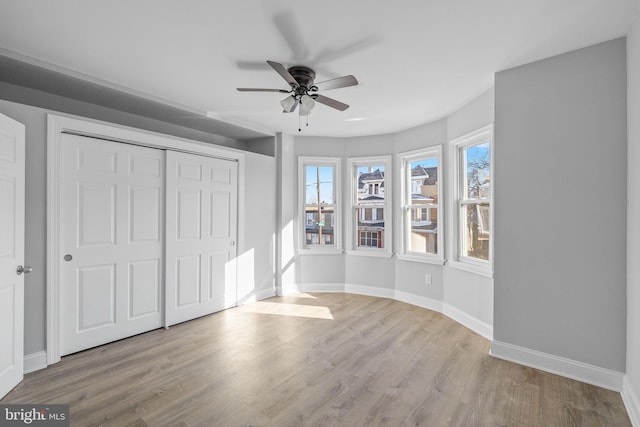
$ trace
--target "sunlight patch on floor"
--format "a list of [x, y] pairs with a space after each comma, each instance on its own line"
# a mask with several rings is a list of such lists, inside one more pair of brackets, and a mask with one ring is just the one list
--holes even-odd
[[313, 299], [317, 299], [317, 297], [307, 293], [297, 293], [293, 294], [287, 295], [288, 297], [297, 298], [304, 298]]
[[324, 306], [318, 306], [282, 303], [265, 302], [261, 301], [253, 304], [250, 304], [239, 307], [239, 311], [262, 314], [281, 315], [286, 316], [312, 318], [319, 319], [332, 320], [334, 319], [329, 308]]

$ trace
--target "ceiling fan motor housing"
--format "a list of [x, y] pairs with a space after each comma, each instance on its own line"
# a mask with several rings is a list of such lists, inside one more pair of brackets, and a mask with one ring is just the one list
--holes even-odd
[[312, 89], [314, 81], [316, 75], [314, 71], [308, 67], [302, 66], [293, 66], [288, 69], [288, 71], [291, 75], [298, 83], [301, 89], [303, 89], [303, 93], [307, 91]]

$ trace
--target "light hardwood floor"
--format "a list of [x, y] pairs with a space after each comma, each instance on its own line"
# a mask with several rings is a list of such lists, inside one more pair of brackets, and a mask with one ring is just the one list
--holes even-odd
[[344, 426], [630, 426], [620, 394], [490, 357], [488, 341], [439, 313], [392, 300], [348, 294], [311, 293], [271, 299], [221, 312], [163, 330], [158, 330], [65, 357], [60, 363], [29, 375], [1, 403], [69, 403], [73, 426]]

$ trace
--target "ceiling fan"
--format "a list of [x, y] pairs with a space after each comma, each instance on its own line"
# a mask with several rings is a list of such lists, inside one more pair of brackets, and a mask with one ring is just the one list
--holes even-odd
[[317, 93], [320, 90], [329, 90], [357, 85], [359, 81], [352, 75], [344, 76], [316, 83], [314, 81], [316, 74], [312, 69], [304, 66], [294, 66], [287, 69], [280, 63], [273, 61], [266, 61], [290, 86], [290, 90], [280, 89], [248, 88], [237, 88], [238, 91], [245, 92], [276, 92], [290, 94], [280, 102], [284, 113], [293, 113], [300, 104], [299, 113], [300, 116], [308, 116], [311, 111], [314, 107], [316, 102], [323, 104], [340, 111], [346, 110], [349, 105]]

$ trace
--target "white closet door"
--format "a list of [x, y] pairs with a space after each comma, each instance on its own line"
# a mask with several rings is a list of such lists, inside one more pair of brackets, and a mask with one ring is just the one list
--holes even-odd
[[0, 115], [0, 398], [2, 398], [23, 379], [24, 300], [24, 274], [17, 274], [19, 266], [24, 266], [25, 213], [25, 126], [3, 115]]
[[167, 326], [208, 314], [236, 305], [237, 301], [235, 260], [236, 256], [237, 216], [237, 162], [175, 152], [167, 152], [166, 269], [166, 322]]
[[61, 355], [68, 354], [160, 327], [162, 323], [163, 291], [164, 151], [86, 137], [65, 134], [62, 142], [61, 235], [61, 298]]

